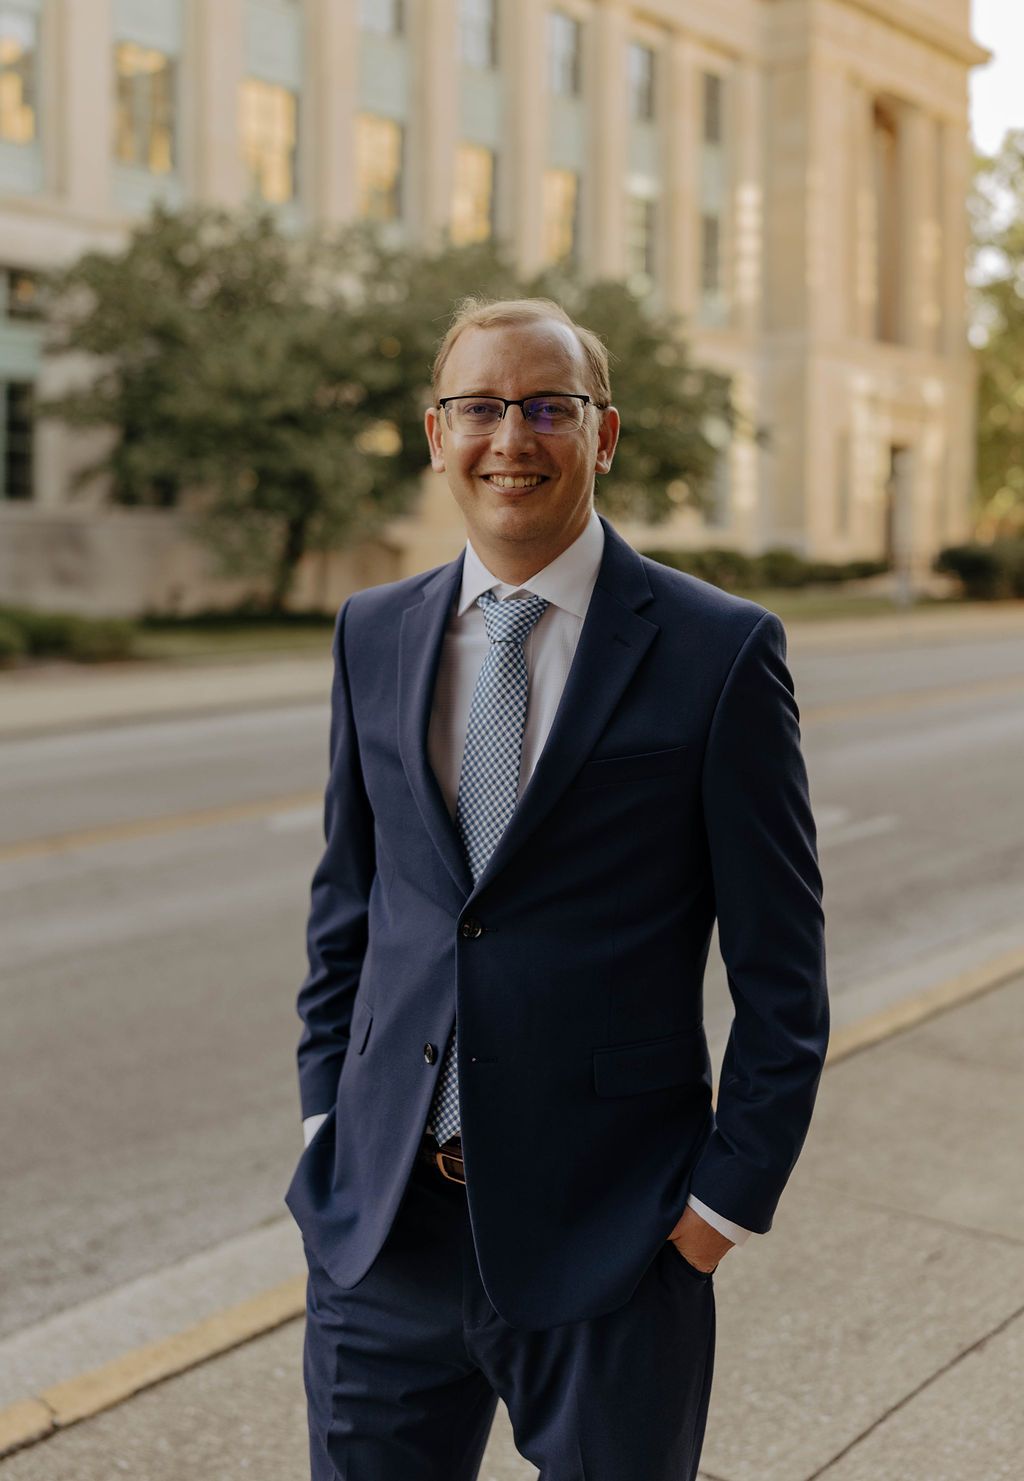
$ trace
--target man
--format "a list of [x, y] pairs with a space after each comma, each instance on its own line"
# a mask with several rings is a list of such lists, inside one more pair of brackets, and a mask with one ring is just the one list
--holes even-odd
[[[550, 1481], [683, 1481], [696, 1475], [710, 1392], [714, 1339], [713, 1270], [731, 1245], [767, 1228], [806, 1133], [828, 1038], [820, 882], [794, 698], [777, 617], [638, 555], [593, 508], [595, 476], [610, 471], [619, 430], [602, 342], [546, 300], [464, 304], [439, 349], [426, 427], [433, 469], [444, 472], [467, 525], [468, 546], [450, 565], [349, 598], [337, 619], [325, 852], [313, 882], [298, 1068], [308, 1143], [286, 1198], [303, 1232], [310, 1272], [305, 1365], [314, 1481], [469, 1481], [476, 1476], [497, 1400], [506, 1400], [518, 1449]], [[735, 1010], [715, 1111], [702, 1017], [702, 979], [715, 916]]]

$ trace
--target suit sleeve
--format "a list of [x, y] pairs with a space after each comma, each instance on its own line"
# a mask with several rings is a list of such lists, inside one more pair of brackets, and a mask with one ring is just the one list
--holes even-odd
[[766, 1232], [806, 1136], [827, 1047], [828, 1019], [821, 881], [805, 766], [800, 749], [799, 716], [787, 664], [784, 629], [777, 616], [765, 612], [745, 640], [724, 682], [709, 731], [702, 781], [704, 811], [721, 950], [735, 1013], [721, 1069], [715, 1128], [693, 1173], [691, 1193], [727, 1218], [757, 1233]]
[[345, 658], [346, 601], [339, 614], [334, 637], [334, 676], [331, 701], [330, 768], [324, 807], [325, 849], [313, 877], [307, 932], [308, 973], [298, 993], [297, 1008], [303, 1026], [298, 1047], [298, 1071], [303, 1118], [327, 1111], [334, 1104], [338, 1081], [348, 1045], [353, 1004], [366, 949], [369, 899], [375, 871], [374, 822], [362, 775]]

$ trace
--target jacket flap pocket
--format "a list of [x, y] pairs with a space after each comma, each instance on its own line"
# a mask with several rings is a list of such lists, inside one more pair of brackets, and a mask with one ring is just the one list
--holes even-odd
[[595, 1051], [593, 1057], [595, 1090], [599, 1096], [628, 1095], [688, 1084], [697, 1085], [706, 1082], [708, 1063], [706, 1046], [702, 1029], [698, 1028], [665, 1038]]
[[360, 999], [354, 1005], [350, 1029], [350, 1045], [358, 1054], [362, 1054], [365, 1049], [373, 1019], [373, 1012], [369, 1005]]
[[674, 774], [683, 767], [686, 759], [687, 746], [621, 756], [593, 759], [584, 765], [571, 785], [575, 787], [595, 787]]

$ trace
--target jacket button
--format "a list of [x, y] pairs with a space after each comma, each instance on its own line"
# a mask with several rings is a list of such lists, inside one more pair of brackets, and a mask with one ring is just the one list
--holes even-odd
[[436, 1048], [432, 1043], [426, 1043], [423, 1052], [424, 1059], [427, 1064], [432, 1064], [436, 1061], [437, 1053]]
[[472, 918], [468, 918], [460, 925], [460, 935], [465, 939], [475, 939], [481, 936], [484, 928], [478, 920]]

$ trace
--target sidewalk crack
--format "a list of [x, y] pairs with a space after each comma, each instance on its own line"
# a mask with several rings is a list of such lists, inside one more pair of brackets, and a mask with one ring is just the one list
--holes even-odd
[[1000, 1334], [1024, 1313], [1024, 1306], [1021, 1306], [988, 1332], [925, 1379], [915, 1388], [909, 1392], [821, 1466], [805, 1477], [803, 1481], [818, 1481], [834, 1466], [891, 1417], [911, 1402], [919, 1395], [963, 1360], [981, 1349], [993, 1338]]

